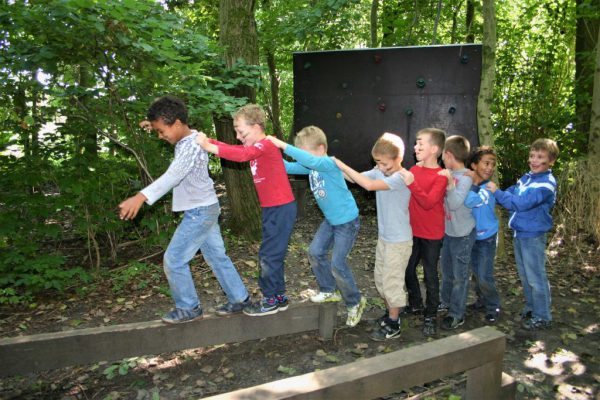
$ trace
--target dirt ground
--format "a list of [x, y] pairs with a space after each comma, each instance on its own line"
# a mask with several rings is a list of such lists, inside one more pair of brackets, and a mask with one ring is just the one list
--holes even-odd
[[[0, 379], [0, 399], [178, 399], [199, 398], [335, 366], [378, 355], [430, 340], [422, 337], [420, 317], [410, 317], [402, 320], [403, 332], [401, 338], [383, 342], [369, 340], [374, 320], [382, 314], [382, 306], [373, 283], [374, 251], [377, 235], [374, 197], [358, 195], [362, 217], [360, 234], [350, 260], [359, 288], [369, 298], [368, 308], [360, 324], [354, 328], [345, 328], [345, 310], [339, 305], [338, 326], [332, 341], [321, 341], [314, 332], [128, 359], [115, 363], [100, 363], [8, 378]], [[496, 262], [496, 277], [502, 299], [502, 314], [495, 327], [506, 334], [508, 339], [503, 370], [518, 380], [517, 399], [600, 399], [600, 281], [598, 277], [600, 260], [596, 245], [554, 234], [549, 241], [549, 261], [547, 267], [552, 289], [554, 323], [551, 329], [540, 333], [528, 333], [519, 328], [518, 314], [522, 304], [522, 293], [511, 250], [510, 237], [506, 234], [506, 257]], [[0, 307], [0, 337], [7, 337], [157, 319], [173, 305], [165, 293], [166, 283], [160, 266], [161, 253], [143, 261], [154, 265], [146, 266], [141, 275], [122, 273], [123, 279], [103, 282], [87, 291], [43, 299], [30, 307]], [[286, 275], [289, 296], [293, 302], [306, 301], [306, 294], [317, 287], [304, 254], [322, 216], [313, 201], [309, 200], [304, 218], [297, 223], [289, 248]], [[457, 375], [400, 393], [392, 394], [385, 399], [425, 398], [430, 399], [457, 399], [464, 394], [465, 375]], [[255, 274], [258, 243], [250, 243], [226, 234], [229, 253], [252, 293], [259, 295]], [[199, 255], [193, 262], [193, 271], [205, 313], [213, 313], [215, 305], [224, 301], [224, 295]], [[452, 332], [440, 330], [438, 339], [485, 325], [482, 314], [469, 314], [464, 325]]]

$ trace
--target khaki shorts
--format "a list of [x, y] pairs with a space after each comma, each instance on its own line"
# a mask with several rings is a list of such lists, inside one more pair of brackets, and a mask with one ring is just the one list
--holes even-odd
[[406, 306], [407, 302], [407, 294], [405, 286], [405, 272], [412, 250], [412, 240], [398, 243], [391, 243], [378, 239], [377, 244], [374, 277], [376, 287], [381, 297], [387, 302], [388, 306], [393, 308]]

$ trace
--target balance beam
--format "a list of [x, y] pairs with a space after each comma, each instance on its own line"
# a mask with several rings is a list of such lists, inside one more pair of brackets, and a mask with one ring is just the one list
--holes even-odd
[[0, 376], [16, 375], [76, 365], [89, 364], [101, 361], [110, 361], [137, 356], [166, 353], [180, 350], [235, 342], [239, 342], [308, 331], [318, 330], [321, 337], [328, 339], [332, 337], [336, 320], [337, 303], [320, 304], [304, 303], [290, 306], [288, 310], [268, 316], [252, 317], [241, 314], [226, 317], [208, 316], [203, 319], [182, 324], [169, 325], [158, 321], [154, 321], [72, 330], [68, 331], [0, 339]]
[[214, 400], [232, 400], [319, 399], [327, 400], [372, 399], [403, 390], [461, 372], [467, 371], [467, 399], [490, 400], [503, 398], [502, 379], [502, 362], [505, 349], [505, 335], [490, 327], [484, 327], [453, 336], [332, 368], [272, 382], [215, 396], [208, 398]]

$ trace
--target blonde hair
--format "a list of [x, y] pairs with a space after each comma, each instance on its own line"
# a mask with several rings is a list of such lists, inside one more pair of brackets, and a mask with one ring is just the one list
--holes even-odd
[[540, 151], [546, 151], [548, 154], [551, 161], [555, 161], [558, 157], [559, 153], [559, 149], [556, 142], [553, 140], [545, 138], [539, 138], [532, 143], [529, 150]]
[[403, 141], [398, 135], [386, 132], [382, 136], [378, 138], [373, 147], [371, 153], [374, 158], [377, 155], [385, 155], [395, 160], [398, 156], [402, 159], [404, 158], [405, 146]]
[[323, 145], [326, 152], [328, 147], [327, 142], [327, 138], [323, 130], [318, 127], [314, 126], [308, 126], [301, 129], [296, 135], [294, 141], [296, 147], [302, 147], [306, 146], [312, 149], [318, 148], [318, 146]]
[[418, 138], [423, 135], [429, 135], [429, 143], [433, 146], [438, 146], [437, 158], [441, 155], [443, 150], [446, 138], [446, 134], [443, 130], [435, 128], [424, 128], [417, 132], [416, 138]]
[[248, 104], [243, 106], [231, 115], [233, 119], [243, 118], [247, 124], [252, 125], [257, 124], [262, 127], [263, 131], [265, 128], [265, 122], [266, 116], [264, 111], [259, 105], [255, 104]]

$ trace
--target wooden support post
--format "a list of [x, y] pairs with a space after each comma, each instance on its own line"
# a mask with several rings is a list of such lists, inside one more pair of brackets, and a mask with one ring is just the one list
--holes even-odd
[[[446, 338], [332, 368], [272, 382], [211, 397], [214, 400], [238, 400], [321, 399], [326, 400], [369, 399], [383, 396], [442, 378], [460, 372], [474, 370], [468, 379], [482, 377], [487, 379], [487, 384], [494, 384], [498, 387], [490, 389], [489, 393], [500, 389], [500, 380], [496, 378], [497, 366], [501, 364], [505, 348], [505, 335], [490, 327], [484, 327]], [[483, 396], [476, 399], [487, 399], [484, 392]]]
[[502, 359], [498, 359], [467, 371], [467, 379], [466, 396], [467, 400], [477, 400], [481, 399], [500, 400], [502, 373]]
[[336, 304], [325, 304], [303, 303], [290, 306], [288, 310], [272, 315], [256, 317], [251, 317], [240, 314], [227, 317], [208, 316], [201, 320], [182, 324], [168, 325], [158, 321], [152, 321], [94, 328], [79, 329], [68, 331], [0, 339], [0, 376], [14, 375], [59, 368], [72, 365], [88, 364], [100, 361], [110, 361], [137, 356], [166, 353], [180, 350], [219, 344], [238, 342], [316, 330], [325, 338], [330, 337], [334, 329]]

